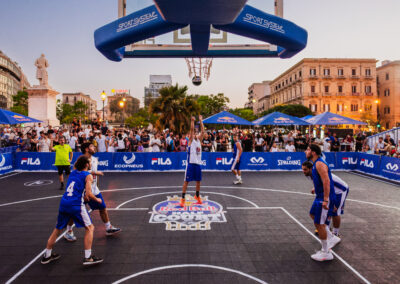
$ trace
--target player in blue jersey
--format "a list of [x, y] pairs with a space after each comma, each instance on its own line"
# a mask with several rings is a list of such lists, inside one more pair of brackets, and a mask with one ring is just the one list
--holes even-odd
[[200, 133], [195, 133], [195, 129], [194, 125], [195, 121], [195, 117], [191, 117], [191, 128], [190, 128], [188, 148], [185, 175], [184, 181], [182, 189], [182, 196], [179, 204], [181, 207], [185, 207], [185, 196], [188, 184], [191, 181], [196, 181], [196, 190], [195, 199], [197, 200], [197, 204], [203, 204], [200, 195], [200, 186], [202, 178], [201, 166], [202, 164], [202, 151], [201, 142], [203, 138], [204, 132], [204, 127], [201, 114], [199, 117], [200, 123]]
[[[313, 220], [322, 244], [322, 249], [310, 257], [317, 261], [333, 260], [333, 256], [328, 245], [328, 232], [325, 224], [333, 214], [335, 201], [335, 195], [334, 186], [330, 170], [326, 162], [321, 157], [321, 148], [315, 144], [311, 144], [306, 151], [306, 158], [313, 162], [312, 172], [311, 174], [313, 181], [316, 196], [310, 211], [310, 215]], [[338, 237], [331, 235], [337, 239], [331, 242], [330, 246], [338, 240]]]
[[91, 250], [93, 239], [94, 226], [87, 210], [84, 204], [84, 201], [93, 200], [102, 203], [101, 199], [94, 196], [91, 190], [93, 179], [92, 175], [88, 172], [90, 169], [90, 160], [84, 156], [78, 158], [75, 164], [75, 169], [70, 175], [67, 184], [66, 190], [60, 201], [59, 212], [56, 227], [53, 231], [48, 240], [44, 255], [41, 261], [42, 264], [47, 264], [60, 258], [60, 255], [51, 251], [58, 237], [62, 231], [67, 225], [70, 219], [74, 220], [76, 227], [85, 227], [84, 246], [84, 252], [85, 256], [83, 261], [83, 265], [91, 265], [100, 263], [104, 260], [93, 255]]
[[240, 168], [240, 161], [243, 150], [242, 149], [241, 143], [240, 143], [238, 134], [235, 133], [233, 136], [234, 143], [233, 146], [233, 160], [231, 168], [231, 171], [235, 174], [236, 178], [236, 180], [232, 183], [237, 184], [242, 184], [242, 180]]
[[[95, 153], [95, 146], [91, 143], [82, 143], [81, 148], [82, 154], [86, 156], [91, 162], [91, 168], [90, 172], [93, 177], [92, 192], [96, 197], [101, 199], [103, 201], [100, 203], [92, 200], [88, 202], [89, 207], [93, 210], [98, 210], [101, 218], [105, 226], [107, 236], [113, 235], [121, 232], [121, 229], [113, 226], [111, 224], [105, 202], [99, 189], [97, 184], [98, 176], [103, 176], [103, 172], [98, 171], [98, 159], [92, 155], [96, 154]], [[77, 240], [73, 232], [72, 228], [73, 220], [70, 220], [67, 226], [67, 231], [64, 236], [65, 240], [72, 242]]]
[[[340, 241], [340, 237], [339, 232], [341, 221], [341, 216], [344, 212], [345, 201], [348, 195], [349, 187], [346, 182], [334, 174], [331, 174], [334, 186], [335, 198], [335, 209], [332, 214], [332, 222], [333, 224], [332, 233], [339, 238], [329, 238], [330, 231], [328, 231], [328, 247], [333, 247]], [[302, 169], [305, 176], [308, 177], [312, 180], [312, 170], [313, 164], [309, 161], [305, 161], [302, 165]], [[326, 222], [327, 230], [329, 230], [330, 221]], [[314, 187], [311, 191], [312, 194], [315, 194], [315, 190]]]

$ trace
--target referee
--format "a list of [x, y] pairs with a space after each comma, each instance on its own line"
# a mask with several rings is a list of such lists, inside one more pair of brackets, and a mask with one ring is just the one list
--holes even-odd
[[59, 178], [60, 184], [60, 190], [64, 190], [64, 182], [63, 173], [65, 172], [67, 181], [70, 173], [70, 165], [73, 158], [73, 152], [71, 148], [68, 144], [65, 144], [65, 140], [64, 136], [60, 136], [59, 139], [59, 145], [56, 145], [52, 147], [52, 151], [55, 151], [56, 154], [55, 159], [55, 166], [57, 167], [58, 171]]

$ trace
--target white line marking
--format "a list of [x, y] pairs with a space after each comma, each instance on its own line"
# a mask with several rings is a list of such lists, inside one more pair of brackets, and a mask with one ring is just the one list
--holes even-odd
[[3, 179], [13, 176], [20, 174], [20, 172], [16, 172], [18, 173], [14, 173], [6, 176], [0, 177], [0, 179]]
[[[384, 180], [377, 178], [372, 177], [368, 175], [364, 175], [356, 172], [353, 172], [349, 171], [348, 173], [356, 175], [364, 178], [368, 178], [376, 181], [385, 183], [391, 185], [395, 187], [399, 185], [397, 184], [395, 183], [400, 181], [395, 181], [392, 182]], [[385, 179], [384, 177], [381, 178]]]
[[281, 209], [281, 207], [256, 207], [258, 208], [254, 207], [227, 207], [227, 209], [232, 210], [247, 210], [262, 209]]
[[[332, 250], [331, 250], [333, 255], [336, 257], [348, 268], [358, 277], [359, 277], [364, 283], [369, 284], [371, 283], [364, 277], [354, 268], [336, 253]], [[319, 241], [317, 242], [320, 242], [319, 238], [318, 238], [310, 231], [299, 221], [293, 216], [284, 208], [282, 207], [281, 209], [293, 220], [299, 225], [309, 234], [315, 239]]]
[[[222, 186], [201, 186], [204, 188], [214, 188], [229, 189], [245, 189], [259, 191], [275, 192], [282, 193], [286, 193], [302, 195], [306, 196], [310, 198], [314, 198], [314, 196], [309, 193], [300, 192], [284, 190], [270, 189], [260, 188], [244, 187]], [[101, 192], [109, 192], [128, 191], [135, 190], [152, 189], [175, 188], [181, 188], [180, 184], [179, 186], [166, 186], [144, 187], [133, 188], [113, 189], [104, 190]], [[380, 207], [398, 210], [400, 210], [400, 206], [393, 206], [376, 203], [365, 201], [350, 199], [345, 199], [348, 201], [377, 206]], [[10, 205], [28, 202], [41, 200], [46, 199], [61, 197], [62, 195], [58, 196], [52, 196], [34, 199], [31, 199], [13, 202], [2, 204], [0, 204], [0, 207]], [[196, 186], [189, 186], [189, 188], [193, 188]]]
[[107, 208], [107, 211], [131, 211], [129, 210], [134, 211], [143, 211], [141, 210], [146, 211], [150, 209], [148, 208]]
[[[119, 209], [124, 205], [133, 201], [135, 201], [139, 199], [153, 196], [167, 194], [177, 194], [181, 193], [180, 191], [177, 191], [173, 192], [168, 192], [156, 193], [142, 196], [131, 199], [124, 202], [117, 206], [116, 209]], [[215, 192], [207, 192], [203, 191], [200, 193], [206, 194], [204, 193], [210, 194], [221, 195], [236, 198], [247, 202], [252, 205], [256, 208], [260, 207], [259, 206], [253, 202], [244, 198], [239, 197], [234, 195], [227, 194]]]
[[139, 272], [128, 276], [121, 279], [117, 281], [113, 282], [113, 284], [118, 284], [141, 275], [153, 272], [162, 270], [180, 268], [193, 267], [200, 268], [198, 267], [216, 269], [230, 272], [238, 274], [248, 278], [262, 284], [266, 284], [268, 283], [264, 281], [255, 277], [240, 271], [228, 268], [218, 266], [203, 264], [182, 264], [178, 265], [174, 265], [158, 267]]

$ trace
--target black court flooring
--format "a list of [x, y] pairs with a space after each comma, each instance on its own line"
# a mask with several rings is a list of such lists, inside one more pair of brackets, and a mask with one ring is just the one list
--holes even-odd
[[[309, 192], [312, 186], [300, 172], [243, 173], [243, 185], [232, 185], [233, 177], [230, 173], [203, 172], [202, 195], [208, 197], [210, 206], [221, 210], [208, 216], [198, 212], [190, 213], [175, 212], [168, 223], [162, 214], [151, 214], [154, 205], [180, 194], [183, 173], [107, 173], [98, 181], [108, 208], [112, 224], [124, 230], [119, 235], [106, 237], [104, 227], [97, 211], [91, 213], [95, 228], [93, 250], [97, 256], [104, 257], [104, 263], [94, 267], [83, 267], [83, 230], [74, 228], [78, 241], [70, 244], [62, 238], [56, 244], [54, 250], [62, 256], [59, 260], [47, 265], [40, 264], [41, 254], [56, 221], [60, 196], [56, 173], [12, 173], [0, 178], [0, 283], [123, 283], [351, 283], [400, 283], [400, 192], [398, 186], [350, 173], [340, 172], [335, 173], [351, 185], [341, 228], [342, 242], [335, 247], [335, 260], [318, 264], [309, 257], [321, 247], [313, 232], [313, 225], [308, 213], [313, 197]], [[177, 221], [203, 219], [202, 225]], [[165, 203], [164, 209], [173, 207]], [[195, 192], [192, 186], [188, 193]]]

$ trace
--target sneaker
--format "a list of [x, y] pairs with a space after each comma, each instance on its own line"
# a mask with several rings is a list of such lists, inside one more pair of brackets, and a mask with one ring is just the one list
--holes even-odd
[[117, 228], [113, 226], [110, 227], [110, 228], [106, 230], [106, 235], [108, 236], [116, 234], [122, 231], [121, 230], [120, 228]]
[[103, 259], [101, 258], [99, 258], [93, 255], [92, 255], [88, 258], [84, 258], [83, 263], [84, 266], [94, 265], [99, 263], [103, 262]]
[[76, 241], [77, 239], [73, 232], [74, 231], [69, 232], [67, 231], [64, 235], [64, 237], [67, 241], [72, 242]]
[[202, 204], [203, 203], [200, 196], [199, 197], [195, 196], [193, 197], [198, 201], [194, 204]]
[[329, 239], [328, 240], [328, 249], [330, 249], [334, 247], [339, 243], [341, 242], [341, 239], [335, 235], [331, 235], [333, 236]]
[[311, 256], [312, 259], [318, 261], [326, 261], [333, 260], [333, 255], [330, 251], [326, 252], [324, 252], [321, 250], [312, 255]]
[[47, 264], [51, 262], [60, 258], [60, 255], [55, 253], [51, 253], [51, 255], [50, 256], [46, 258], [44, 254], [41, 261], [42, 264]]
[[238, 179], [240, 180], [236, 180], [232, 183], [237, 184], [242, 184], [242, 179]]
[[181, 207], [185, 207], [185, 199], [183, 198], [182, 197], [179, 203], [179, 204]]

